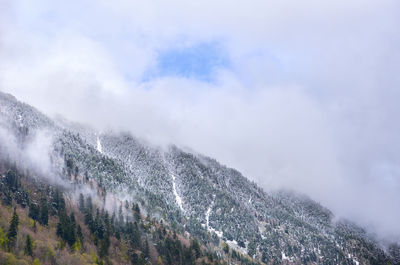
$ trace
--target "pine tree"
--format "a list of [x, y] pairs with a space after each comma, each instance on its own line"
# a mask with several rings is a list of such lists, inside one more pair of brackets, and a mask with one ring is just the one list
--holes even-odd
[[130, 233], [130, 238], [131, 246], [136, 249], [140, 248], [140, 235], [137, 223], [135, 222], [134, 224], [130, 223], [129, 227]]
[[29, 217], [33, 219], [34, 220], [39, 220], [40, 213], [40, 209], [38, 205], [35, 203], [30, 203], [29, 208]]
[[53, 201], [54, 208], [56, 209], [58, 213], [63, 210], [65, 209], [65, 201], [63, 195], [59, 190], [60, 189], [56, 189]]
[[88, 196], [86, 200], [86, 206], [85, 204], [86, 208], [86, 211], [88, 211], [92, 212], [93, 208], [93, 205], [91, 196]]
[[67, 215], [67, 214], [64, 209], [61, 213], [60, 211], [59, 219], [59, 223], [57, 225], [57, 232], [56, 230], [57, 236], [58, 236], [64, 240], [68, 245], [72, 247], [76, 241], [77, 237], [75, 226], [76, 228], [76, 225], [75, 218], [72, 212], [70, 216]]
[[196, 259], [200, 257], [201, 252], [200, 249], [200, 245], [197, 240], [194, 239], [191, 244], [191, 248], [195, 251], [195, 255]]
[[82, 193], [80, 193], [79, 198], [79, 209], [82, 213], [83, 211], [84, 213], [85, 209], [84, 197]]
[[135, 204], [134, 207], [135, 217], [137, 221], [139, 221], [141, 217], [140, 214], [140, 209], [138, 204]]
[[123, 225], [124, 220], [122, 208], [122, 205], [120, 205], [119, 210], [119, 219], [120, 225]]
[[228, 245], [224, 243], [223, 246], [223, 250], [227, 255], [229, 253], [229, 249], [230, 250]]
[[28, 234], [26, 238], [25, 248], [24, 249], [25, 255], [27, 255], [32, 256], [33, 254], [33, 244], [31, 236]]
[[82, 230], [80, 225], [78, 225], [77, 228], [77, 232], [76, 232], [78, 240], [79, 240], [82, 246], [83, 246], [83, 239], [84, 239], [83, 237]]
[[14, 170], [8, 170], [6, 174], [6, 182], [8, 187], [13, 191], [15, 191], [17, 189], [18, 185], [18, 181], [17, 176]]
[[40, 214], [39, 221], [42, 225], [47, 226], [48, 224], [48, 208], [47, 201], [45, 197], [44, 196], [41, 200], [40, 210]]
[[109, 235], [107, 235], [100, 241], [99, 248], [99, 256], [103, 258], [108, 255], [108, 251], [110, 244], [110, 242]]
[[256, 251], [256, 245], [254, 241], [251, 241], [248, 245], [248, 254], [251, 258], [252, 257], [255, 255]]
[[16, 208], [14, 208], [14, 211], [10, 222], [10, 226], [7, 234], [8, 242], [8, 249], [11, 250], [15, 245], [16, 240], [17, 238], [18, 230], [19, 218], [17, 213], [16, 212]]
[[12, 203], [12, 199], [13, 201], [11, 194], [12, 194], [10, 190], [5, 190], [4, 193], [4, 198], [3, 200], [6, 205], [11, 205]]
[[77, 236], [76, 235], [76, 221], [73, 213], [72, 212], [69, 218], [69, 222], [67, 225], [66, 236], [66, 240], [69, 245], [72, 246], [76, 241]]
[[149, 245], [147, 240], [145, 240], [145, 244], [144, 248], [143, 253], [145, 256], [145, 257], [149, 257], [149, 253], [150, 253], [149, 249]]

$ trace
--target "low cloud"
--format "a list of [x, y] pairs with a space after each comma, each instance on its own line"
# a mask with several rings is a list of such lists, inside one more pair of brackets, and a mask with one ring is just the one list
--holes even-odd
[[[278, 3], [266, 1], [239, 1], [234, 4], [226, 1], [203, 1], [189, 4], [183, 1], [141, 3], [133, 1], [69, 1], [57, 6], [51, 1], [41, 0], [31, 4], [23, 1], [6, 1], [7, 18], [0, 20], [0, 89], [11, 93], [50, 115], [61, 114], [69, 119], [92, 124], [100, 129], [111, 128], [128, 130], [157, 144], [177, 143], [216, 158], [223, 163], [238, 169], [267, 189], [285, 187], [306, 193], [334, 211], [337, 215], [347, 217], [369, 228], [381, 237], [396, 240], [400, 239], [399, 213], [400, 168], [400, 125], [397, 121], [400, 111], [398, 103], [400, 78], [397, 72], [400, 65], [399, 8], [399, 1], [335, 1], [322, 3], [317, 1], [286, 1]], [[220, 43], [229, 62], [229, 68], [220, 65], [214, 69], [212, 82], [205, 82], [190, 75], [159, 75], [143, 81], [146, 73], [157, 66], [159, 51], [189, 48], [204, 43]]]

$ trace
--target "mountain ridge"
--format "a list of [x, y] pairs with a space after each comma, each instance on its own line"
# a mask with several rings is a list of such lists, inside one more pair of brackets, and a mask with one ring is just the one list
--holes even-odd
[[126, 197], [133, 201], [138, 201], [141, 211], [157, 220], [162, 220], [178, 230], [193, 235], [206, 245], [211, 244], [219, 247], [223, 243], [241, 253], [268, 264], [368, 264], [399, 264], [394, 248], [394, 254], [384, 249], [362, 229], [348, 221], [336, 221], [331, 211], [306, 196], [288, 191], [279, 191], [267, 192], [246, 178], [238, 171], [220, 164], [215, 159], [185, 151], [174, 145], [169, 146], [164, 150], [136, 138], [129, 133], [99, 132], [84, 126], [61, 121], [54, 121], [27, 104], [21, 103], [13, 96], [0, 92], [0, 128], [13, 135], [22, 143], [29, 143], [40, 130], [52, 131], [49, 154], [52, 170], [60, 176], [71, 176], [68, 180], [78, 186], [86, 180], [96, 182], [104, 194]]

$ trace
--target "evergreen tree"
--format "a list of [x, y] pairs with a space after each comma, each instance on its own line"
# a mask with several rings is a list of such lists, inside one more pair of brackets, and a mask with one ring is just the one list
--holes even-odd
[[76, 242], [76, 238], [77, 238], [75, 226], [76, 226], [75, 219], [73, 214], [72, 213], [70, 217], [66, 214], [65, 210], [61, 211], [59, 217], [59, 222], [57, 225], [57, 236], [61, 237], [69, 246], [71, 246]]
[[146, 240], [145, 239], [145, 244], [144, 248], [143, 253], [145, 256], [145, 257], [149, 257], [150, 254], [148, 241]]
[[201, 253], [200, 246], [199, 242], [195, 239], [194, 239], [191, 244], [191, 248], [194, 250], [196, 259], [199, 258]]
[[6, 183], [10, 190], [15, 191], [17, 190], [18, 185], [18, 181], [17, 176], [14, 170], [8, 170], [6, 174]]
[[79, 170], [78, 166], [75, 166], [74, 174], [76, 178], [79, 174]]
[[108, 211], [106, 211], [104, 215], [104, 221], [105, 229], [111, 233], [112, 233], [111, 221], [110, 220]]
[[10, 226], [7, 234], [8, 242], [8, 247], [10, 251], [15, 245], [16, 240], [17, 238], [18, 230], [19, 218], [17, 213], [16, 212], [16, 208], [14, 208], [14, 211], [10, 222]]
[[251, 241], [248, 245], [248, 254], [251, 258], [252, 257], [255, 255], [256, 251], [256, 245], [254, 241]]
[[34, 220], [39, 220], [40, 213], [40, 209], [38, 205], [35, 203], [30, 203], [29, 208], [29, 214], [28, 214], [30, 218], [32, 218]]
[[45, 197], [44, 196], [41, 200], [40, 209], [40, 214], [39, 221], [42, 225], [47, 226], [48, 224], [48, 217], [49, 213], [48, 212], [48, 208], [47, 201]]
[[108, 255], [108, 250], [110, 245], [110, 241], [108, 233], [104, 238], [100, 240], [99, 247], [99, 256], [103, 258]]
[[79, 209], [82, 213], [83, 211], [84, 213], [85, 209], [84, 197], [82, 193], [80, 193], [79, 198]]
[[82, 232], [81, 227], [79, 224], [77, 227], [76, 235], [77, 233], [77, 238], [80, 242], [83, 247], [83, 238], [84, 240]]
[[223, 249], [223, 251], [227, 254], [228, 254], [230, 249], [228, 245], [226, 244], [224, 244]]
[[56, 189], [53, 201], [54, 208], [56, 209], [58, 213], [63, 210], [65, 209], [65, 201], [63, 195], [59, 190], [60, 189]]
[[25, 255], [27, 255], [32, 256], [33, 254], [33, 242], [31, 236], [28, 234], [26, 238], [25, 248], [24, 249]]
[[138, 204], [135, 204], [134, 207], [135, 217], [138, 222], [140, 219], [140, 209]]
[[136, 249], [140, 248], [140, 234], [139, 232], [137, 223], [135, 222], [134, 224], [130, 223], [129, 228], [131, 246]]
[[93, 208], [92, 200], [91, 196], [88, 196], [86, 200], [86, 210], [92, 212]]
[[10, 190], [5, 190], [4, 193], [4, 198], [3, 200], [6, 205], [11, 205], [12, 203], [12, 198], [11, 194], [12, 194]]
[[122, 205], [120, 205], [119, 210], [119, 220], [118, 220], [120, 223], [120, 225], [123, 225], [124, 220], [122, 208]]

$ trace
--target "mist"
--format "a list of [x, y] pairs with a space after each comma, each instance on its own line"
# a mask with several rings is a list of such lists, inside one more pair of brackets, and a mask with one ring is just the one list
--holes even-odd
[[305, 193], [333, 211], [337, 216], [348, 218], [369, 229], [383, 239], [400, 241], [400, 196], [400, 149], [399, 98], [400, 36], [398, 32], [400, 3], [396, 1], [301, 1], [236, 1], [234, 5], [228, 1], [205, 1], [193, 3], [182, 1], [154, 1], [144, 4], [138, 1], [70, 1], [64, 3], [42, 0], [34, 2], [5, 0], [0, 2], [0, 89], [36, 107], [50, 116], [61, 115], [71, 120], [89, 124], [101, 130], [128, 130], [137, 136], [159, 145], [176, 144], [215, 158], [227, 166], [235, 168], [267, 190], [285, 188]]

